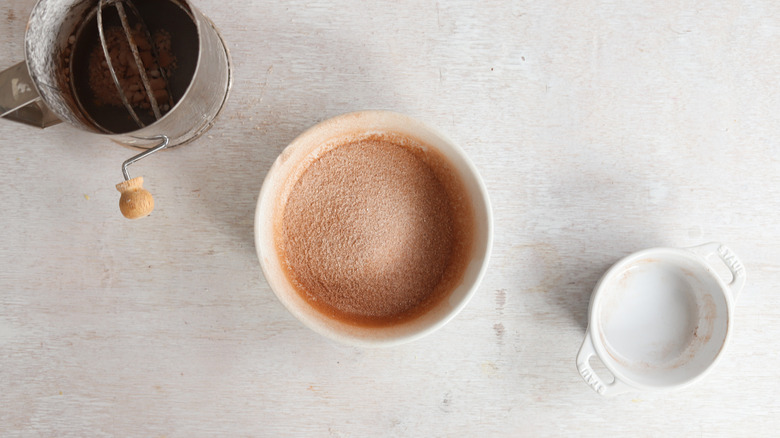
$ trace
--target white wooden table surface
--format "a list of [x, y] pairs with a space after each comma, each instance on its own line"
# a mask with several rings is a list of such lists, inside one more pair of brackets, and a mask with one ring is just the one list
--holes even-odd
[[[120, 163], [134, 152], [62, 124], [43, 130], [0, 120], [0, 437], [411, 436], [777, 436], [780, 420], [780, 107], [778, 98], [780, 3], [770, 0], [706, 2], [515, 1], [199, 0], [194, 3], [215, 22], [229, 44], [236, 70], [230, 102], [207, 137], [134, 164], [158, 203], [153, 216], [131, 223], [117, 209]], [[389, 109], [405, 113], [437, 127], [465, 149], [485, 179], [493, 202], [496, 238], [490, 267], [477, 295], [460, 315], [441, 330], [417, 342], [390, 349], [366, 350], [337, 345], [304, 328], [278, 302], [263, 279], [253, 245], [253, 212], [263, 178], [279, 151], [304, 129], [325, 118], [360, 109]], [[727, 243], [743, 260], [749, 280], [738, 301], [732, 341], [717, 368], [700, 383], [680, 392], [599, 397], [579, 377], [574, 358], [584, 336], [589, 296], [597, 279], [616, 260], [636, 250], [656, 246], [684, 247], [711, 241]], [[4, 0], [0, 6], [0, 69], [22, 60], [25, 24], [34, 0]]]

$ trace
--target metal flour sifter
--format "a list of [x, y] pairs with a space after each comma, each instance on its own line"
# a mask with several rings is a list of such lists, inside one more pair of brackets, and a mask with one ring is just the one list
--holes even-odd
[[230, 56], [224, 42], [212, 22], [185, 0], [38, 0], [30, 16], [25, 37], [25, 60], [0, 73], [0, 117], [43, 128], [64, 121], [79, 129], [108, 137], [117, 143], [146, 150], [122, 163], [123, 182], [116, 186], [120, 194], [120, 209], [126, 217], [133, 219], [148, 215], [154, 207], [153, 197], [143, 187], [143, 177], [130, 178], [127, 166], [153, 153], [192, 141], [209, 129], [226, 102], [232, 83]]

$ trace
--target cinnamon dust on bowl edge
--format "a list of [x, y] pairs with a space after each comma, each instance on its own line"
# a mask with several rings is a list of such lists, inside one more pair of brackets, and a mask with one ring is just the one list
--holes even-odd
[[429, 311], [449, 295], [459, 284], [470, 259], [473, 242], [474, 217], [470, 200], [460, 178], [445, 157], [432, 148], [395, 134], [376, 134], [346, 141], [324, 152], [301, 173], [282, 205], [281, 219], [274, 228], [275, 243], [285, 275], [300, 296], [319, 312], [339, 321], [358, 326], [382, 327], [407, 322]]

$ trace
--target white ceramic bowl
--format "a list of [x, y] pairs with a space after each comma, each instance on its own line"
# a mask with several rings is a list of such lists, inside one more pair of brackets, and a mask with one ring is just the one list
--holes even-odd
[[[487, 267], [492, 244], [492, 213], [486, 188], [476, 169], [462, 150], [443, 136], [420, 122], [401, 114], [384, 111], [363, 111], [342, 115], [325, 121], [309, 129], [293, 141], [276, 160], [265, 179], [259, 197], [255, 218], [255, 240], [257, 253], [266, 279], [281, 303], [306, 326], [327, 337], [349, 345], [360, 346], [388, 346], [411, 341], [429, 334], [443, 326], [464, 308], [476, 291]], [[434, 148], [446, 157], [460, 177], [471, 200], [474, 214], [474, 241], [470, 260], [460, 283], [447, 298], [422, 315], [408, 322], [387, 327], [366, 327], [349, 324], [326, 316], [307, 303], [289, 282], [283, 271], [274, 241], [274, 215], [284, 212], [280, 194], [298, 179], [305, 168], [317, 158], [316, 151], [324, 144], [338, 139], [368, 133], [392, 133], [416, 139], [420, 143]]]
[[[587, 383], [601, 395], [612, 395], [632, 390], [646, 391], [680, 389], [701, 379], [717, 362], [727, 343], [733, 323], [734, 302], [746, 279], [744, 267], [733, 252], [717, 242], [686, 249], [657, 248], [641, 251], [624, 258], [608, 270], [596, 286], [591, 299], [588, 330], [577, 359], [578, 370]], [[595, 373], [589, 362], [593, 356], [598, 356], [614, 379], [605, 379]], [[732, 274], [727, 283], [718, 275], [709, 259], [716, 255]]]

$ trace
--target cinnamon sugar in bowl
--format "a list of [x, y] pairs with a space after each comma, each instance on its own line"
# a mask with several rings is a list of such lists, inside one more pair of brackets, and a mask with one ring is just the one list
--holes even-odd
[[255, 217], [255, 242], [261, 266], [269, 285], [285, 307], [306, 326], [331, 339], [358, 346], [386, 346], [410, 341], [435, 331], [454, 317], [474, 294], [487, 266], [492, 240], [492, 220], [488, 196], [480, 176], [461, 149], [418, 121], [397, 113], [382, 111], [366, 111], [342, 115], [314, 126], [294, 140], [277, 159], [263, 182]]

